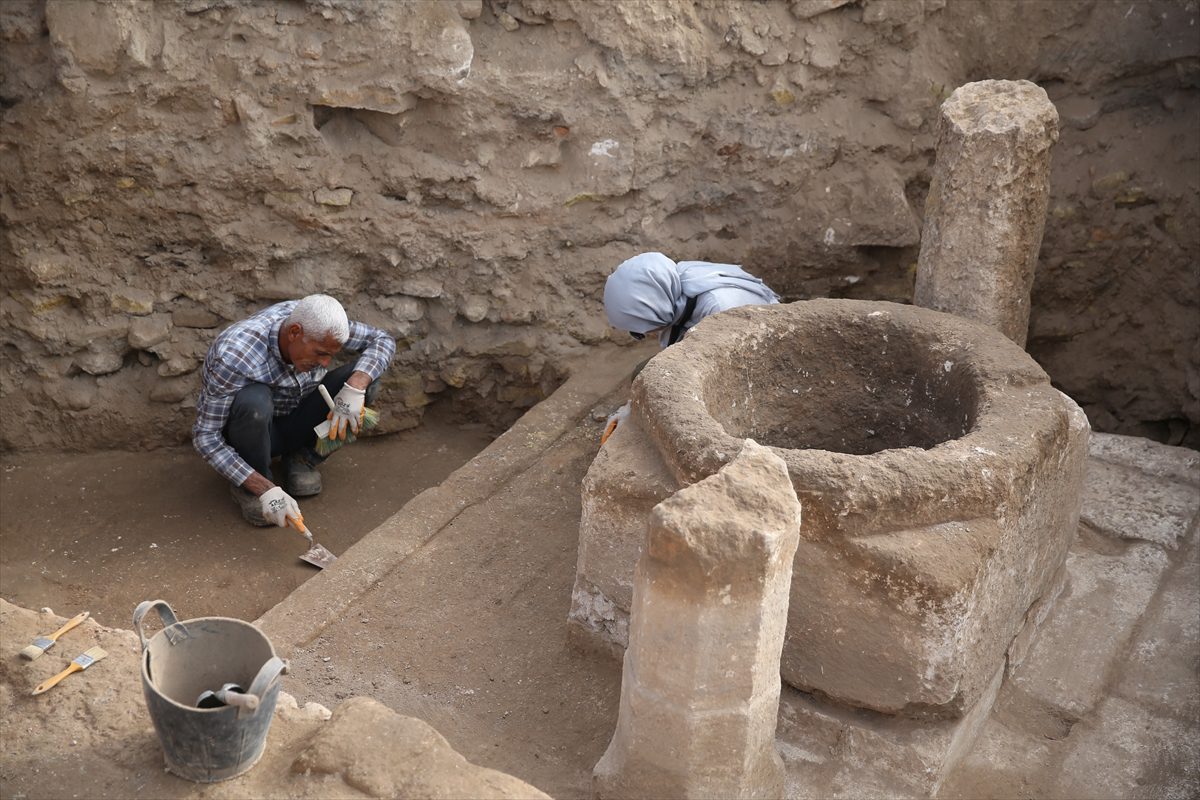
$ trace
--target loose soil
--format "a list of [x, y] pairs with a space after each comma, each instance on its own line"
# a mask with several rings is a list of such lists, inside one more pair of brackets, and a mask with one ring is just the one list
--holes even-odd
[[[6, 453], [0, 461], [0, 597], [27, 608], [49, 607], [69, 617], [85, 608], [104, 625], [129, 628], [132, 610], [142, 599], [167, 598], [182, 617], [217, 615], [254, 620], [317, 571], [298, 559], [308, 543], [291, 529], [255, 528], [244, 522], [222, 479], [189, 447], [136, 453], [113, 451], [73, 455]], [[431, 418], [417, 430], [362, 440], [332, 455], [323, 468], [324, 492], [300, 502], [302, 510], [318, 541], [338, 555], [423, 490], [438, 483], [492, 441], [486, 428]]]

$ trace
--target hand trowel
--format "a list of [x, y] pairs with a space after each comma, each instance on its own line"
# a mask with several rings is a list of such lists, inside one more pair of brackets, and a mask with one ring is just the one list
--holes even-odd
[[303, 561], [319, 568], [324, 569], [331, 565], [337, 558], [333, 553], [323, 546], [315, 542], [312, 532], [306, 526], [302, 518], [298, 520], [288, 517], [288, 522], [300, 532], [304, 534], [309, 544], [309, 549], [298, 558]]

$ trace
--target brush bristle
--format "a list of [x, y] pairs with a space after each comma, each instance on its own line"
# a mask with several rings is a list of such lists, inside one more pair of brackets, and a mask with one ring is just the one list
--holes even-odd
[[34, 644], [26, 646], [20, 653], [20, 656], [28, 660], [33, 660], [37, 658], [45, 652], [44, 649]]
[[331, 439], [327, 437], [322, 437], [317, 440], [314, 446], [316, 453], [324, 458], [342, 446], [353, 441], [367, 431], [377, 427], [380, 417], [379, 412], [365, 407], [358, 434], [350, 434], [347, 439]]
[[87, 666], [107, 656], [107, 651], [98, 646], [89, 649], [76, 659], [81, 661], [86, 659], [90, 659], [89, 663], [83, 666]]

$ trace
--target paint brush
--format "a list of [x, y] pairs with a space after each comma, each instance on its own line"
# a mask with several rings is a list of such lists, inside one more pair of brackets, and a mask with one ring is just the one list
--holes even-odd
[[85, 611], [68, 620], [64, 625], [54, 632], [45, 636], [39, 636], [29, 645], [20, 652], [20, 656], [27, 660], [35, 660], [56, 643], [57, 639], [83, 622], [89, 617], [89, 612]]
[[89, 649], [74, 659], [68, 667], [61, 672], [38, 685], [30, 694], [36, 696], [47, 691], [55, 686], [71, 674], [85, 670], [94, 663], [104, 658], [108, 653], [98, 646]]

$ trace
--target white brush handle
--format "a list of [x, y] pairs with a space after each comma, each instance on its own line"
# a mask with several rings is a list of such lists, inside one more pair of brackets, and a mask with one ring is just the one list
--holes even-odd
[[328, 407], [330, 411], [337, 410], [333, 399], [324, 384], [318, 384], [318, 390]]
[[[318, 439], [328, 438], [332, 425], [331, 420], [326, 420], [315, 426], [314, 431]], [[336, 408], [335, 404], [327, 389], [324, 384], [318, 384], [318, 391], [328, 406], [332, 413]]]

